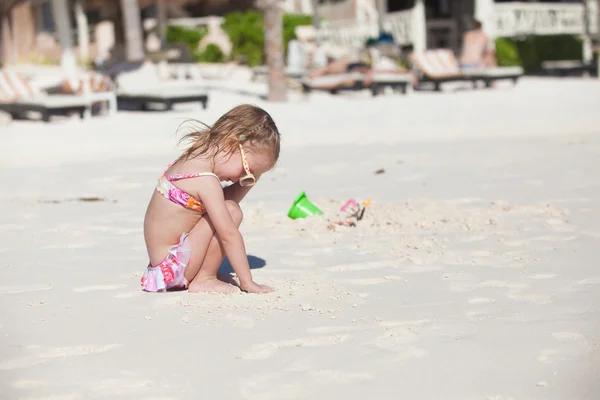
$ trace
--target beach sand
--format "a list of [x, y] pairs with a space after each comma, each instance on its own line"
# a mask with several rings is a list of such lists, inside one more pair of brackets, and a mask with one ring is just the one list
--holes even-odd
[[[528, 79], [513, 88], [507, 84], [491, 90], [460, 90], [371, 98], [368, 94], [292, 96], [287, 104], [270, 104], [250, 95], [235, 93], [232, 81], [212, 91], [208, 111], [196, 105], [181, 105], [169, 113], [126, 112], [85, 122], [64, 119], [49, 124], [19, 121], [0, 132], [0, 353], [0, 391], [2, 399], [333, 399], [396, 398], [481, 400], [562, 399], [596, 399], [600, 389], [599, 315], [600, 293], [600, 189], [596, 171], [600, 170], [600, 81], [585, 79]], [[229, 108], [244, 101], [260, 105], [272, 113], [283, 135], [282, 159], [241, 204], [245, 215], [242, 228], [255, 280], [277, 288], [268, 295], [155, 294], [141, 292], [139, 281], [147, 260], [141, 227], [145, 208], [160, 172], [177, 152], [177, 126], [187, 117], [211, 123]], [[294, 221], [286, 217], [289, 205], [302, 190], [326, 215]], [[338, 209], [349, 199], [372, 201], [354, 227], [335, 224], [347, 219]], [[263, 85], [247, 84], [247, 92], [262, 93]]]

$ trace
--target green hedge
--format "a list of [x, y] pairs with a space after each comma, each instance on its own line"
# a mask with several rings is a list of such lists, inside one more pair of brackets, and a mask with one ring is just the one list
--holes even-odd
[[226, 61], [226, 56], [222, 50], [219, 46], [213, 43], [209, 43], [204, 50], [198, 50], [193, 53], [194, 58], [197, 62], [218, 63], [222, 63]]
[[258, 65], [262, 63], [264, 56], [264, 44], [263, 23], [262, 14], [254, 10], [249, 12], [234, 12], [225, 15], [223, 23], [221, 27], [227, 34], [232, 44], [232, 52], [231, 54], [233, 58], [244, 58], [249, 65]]
[[[231, 58], [242, 59], [251, 66], [262, 65], [265, 61], [265, 53], [264, 26], [262, 13], [258, 11], [251, 11], [247, 12], [235, 12], [225, 15], [222, 28], [227, 34], [232, 44]], [[211, 62], [224, 62], [226, 57], [217, 45], [209, 45], [202, 51], [198, 50], [198, 44], [208, 32], [206, 28], [200, 29], [193, 29], [177, 26], [169, 26], [167, 30], [167, 43], [185, 43], [196, 61]], [[286, 51], [289, 42], [296, 38], [295, 27], [303, 25], [312, 25], [312, 15], [284, 14], [283, 19], [283, 44]]]
[[187, 44], [191, 52], [196, 50], [199, 42], [208, 34], [208, 30], [204, 28], [195, 29], [178, 26], [171, 25], [167, 27], [166, 36], [166, 40], [168, 44], [182, 43]]
[[530, 36], [519, 38], [500, 38], [496, 39], [496, 55], [499, 66], [521, 66], [528, 73], [535, 73], [540, 71], [542, 62], [552, 60], [581, 60], [583, 56], [582, 40], [573, 35], [550, 35], [546, 36]]
[[[224, 16], [224, 21], [222, 25], [223, 30], [227, 33], [232, 43], [232, 57], [237, 58], [242, 58], [251, 66], [261, 65], [265, 62], [264, 25], [262, 12], [254, 11], [247, 12], [236, 12], [230, 13]], [[290, 14], [284, 14], [283, 19], [283, 39], [284, 49], [286, 49], [289, 41], [296, 38], [294, 30], [298, 25], [312, 25], [312, 16], [308, 15]]]

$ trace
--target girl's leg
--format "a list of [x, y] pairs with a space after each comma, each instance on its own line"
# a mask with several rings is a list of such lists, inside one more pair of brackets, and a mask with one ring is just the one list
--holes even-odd
[[[188, 288], [189, 292], [206, 292], [210, 291], [215, 292], [233, 293], [240, 289], [230, 284], [217, 279], [217, 272], [225, 256], [225, 254], [209, 216], [205, 215], [194, 227], [187, 238], [188, 243], [192, 251], [190, 259], [185, 271], [185, 276], [187, 280], [191, 282]], [[239, 206], [235, 201], [227, 200], [226, 205], [235, 224], [239, 227], [243, 217], [242, 212]]]

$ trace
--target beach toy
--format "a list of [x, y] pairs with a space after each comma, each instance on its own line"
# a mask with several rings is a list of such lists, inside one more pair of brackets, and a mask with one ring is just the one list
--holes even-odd
[[369, 198], [369, 199], [362, 202], [361, 205], [363, 205], [365, 207], [369, 206], [371, 203], [371, 198]]
[[288, 216], [292, 219], [296, 219], [303, 218], [310, 216], [319, 215], [323, 215], [323, 213], [318, 207], [311, 203], [303, 191], [295, 200], [292, 205], [288, 212]]
[[358, 203], [353, 199], [349, 199], [341, 208], [342, 213], [344, 211], [345, 211], [348, 206], [353, 205], [354, 207], [358, 207]]

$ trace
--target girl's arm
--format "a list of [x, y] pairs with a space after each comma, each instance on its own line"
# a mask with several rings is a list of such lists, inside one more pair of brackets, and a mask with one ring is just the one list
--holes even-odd
[[[244, 187], [239, 184], [239, 181], [234, 184], [224, 189], [225, 200], [231, 200], [240, 203], [242, 200], [252, 188], [252, 186], [248, 187]], [[260, 175], [255, 175], [256, 184], [260, 178]]]
[[238, 182], [224, 189], [224, 196], [225, 200], [231, 200], [240, 203], [244, 197], [245, 197], [252, 187], [242, 187]]
[[271, 291], [269, 287], [257, 284], [253, 281], [242, 236], [237, 227], [232, 219], [225, 203], [225, 199], [223, 190], [217, 180], [204, 178], [204, 182], [198, 187], [198, 196], [204, 205], [214, 227], [225, 252], [240, 282], [240, 285], [243, 290], [253, 293], [263, 293]]

